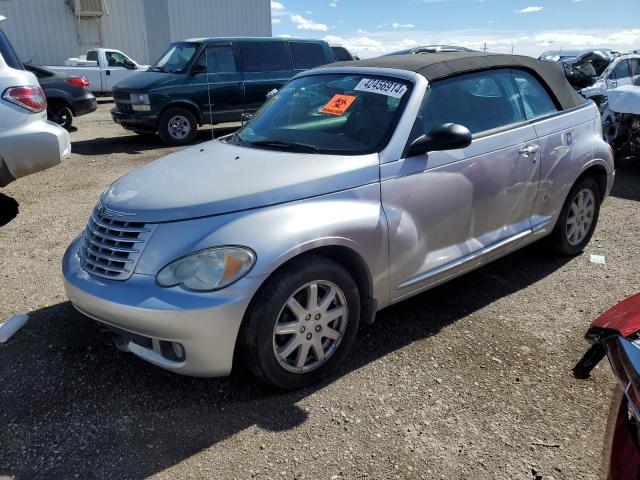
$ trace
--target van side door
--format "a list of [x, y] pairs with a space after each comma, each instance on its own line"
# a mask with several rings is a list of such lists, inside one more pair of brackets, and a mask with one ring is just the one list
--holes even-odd
[[266, 102], [268, 92], [283, 86], [293, 75], [291, 59], [286, 42], [274, 40], [275, 41], [246, 41], [238, 42], [242, 59], [245, 99], [245, 107], [247, 112], [255, 112]]
[[473, 143], [465, 149], [436, 152], [406, 158], [390, 164], [383, 164], [381, 170], [381, 187], [383, 207], [389, 223], [391, 299], [397, 301], [411, 294], [442, 282], [496, 255], [503, 254], [516, 247], [520, 239], [531, 233], [531, 214], [539, 185], [539, 157], [536, 133], [525, 117], [517, 89], [508, 68], [463, 75], [434, 82], [430, 87], [408, 143], [446, 123], [455, 123], [467, 127], [473, 135]]
[[216, 43], [208, 45], [203, 49], [194, 65], [203, 66], [202, 73], [194, 74], [192, 83], [194, 95], [202, 116], [203, 122], [212, 124], [217, 123], [238, 121], [244, 111], [244, 95], [242, 83], [242, 74], [239, 69], [234, 46], [230, 43]]

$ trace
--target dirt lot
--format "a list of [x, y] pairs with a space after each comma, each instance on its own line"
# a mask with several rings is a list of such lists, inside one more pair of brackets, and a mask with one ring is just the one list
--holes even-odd
[[[590, 321], [608, 307], [640, 289], [637, 261], [640, 256], [640, 162], [620, 162], [614, 195], [605, 203], [595, 237], [585, 254], [569, 261], [549, 256], [542, 245], [530, 247], [467, 276], [380, 313], [376, 325], [362, 329], [352, 354], [338, 375], [324, 385], [294, 393], [278, 393], [255, 384], [252, 376], [241, 370], [224, 379], [191, 379], [170, 374], [100, 343], [97, 327], [66, 303], [60, 276], [60, 260], [67, 245], [82, 228], [102, 189], [121, 174], [172, 151], [155, 140], [130, 134], [111, 123], [106, 103], [95, 114], [77, 119], [78, 130], [72, 134], [74, 155], [57, 168], [20, 180], [0, 191], [0, 320], [24, 311], [32, 315], [28, 325], [0, 349], [0, 476], [23, 478], [157, 478], [360, 479], [414, 478], [457, 479], [596, 479], [607, 414], [614, 380], [604, 363], [587, 383], [574, 380], [567, 373], [586, 347], [582, 337]], [[606, 255], [606, 267], [589, 263], [590, 253]], [[208, 140], [210, 132], [203, 132], [198, 140]]]

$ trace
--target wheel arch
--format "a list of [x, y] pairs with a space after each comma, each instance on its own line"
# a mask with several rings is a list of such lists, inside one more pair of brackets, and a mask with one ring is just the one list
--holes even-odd
[[67, 98], [59, 96], [55, 96], [53, 97], [47, 97], [47, 104], [52, 106], [57, 105], [55, 106], [60, 105], [68, 107], [72, 112], [75, 117], [75, 109], [74, 109], [72, 104]]
[[202, 125], [202, 118], [200, 110], [196, 104], [187, 100], [181, 99], [172, 102], [163, 107], [158, 116], [158, 119], [160, 119], [168, 109], [177, 107], [186, 109], [190, 111], [194, 115], [199, 126]]
[[600, 200], [603, 201], [607, 194], [608, 178], [608, 174], [607, 170], [604, 166], [599, 163], [594, 163], [584, 169], [572, 185], [572, 187], [580, 181], [585, 178], [593, 178], [596, 182], [600, 191]]

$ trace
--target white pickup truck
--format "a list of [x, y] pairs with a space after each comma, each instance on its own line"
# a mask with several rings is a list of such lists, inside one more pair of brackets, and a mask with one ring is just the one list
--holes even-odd
[[66, 60], [64, 66], [47, 66], [46, 68], [59, 72], [75, 76], [86, 77], [90, 83], [89, 89], [95, 94], [107, 94], [112, 92], [114, 85], [132, 75], [148, 69], [148, 65], [140, 65], [122, 52], [114, 49], [108, 49], [99, 48], [88, 50], [87, 55], [77, 58], [70, 58]]

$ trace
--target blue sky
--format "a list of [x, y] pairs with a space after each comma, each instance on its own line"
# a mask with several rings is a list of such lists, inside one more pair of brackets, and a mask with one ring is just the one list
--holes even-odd
[[538, 56], [543, 50], [607, 47], [623, 51], [640, 48], [640, 0], [352, 0], [279, 0], [271, 2], [273, 35], [309, 38], [323, 38], [333, 43], [342, 43], [361, 56], [366, 57], [419, 44], [446, 43], [481, 49], [486, 41], [489, 51], [510, 52], [512, 47], [516, 53]]

